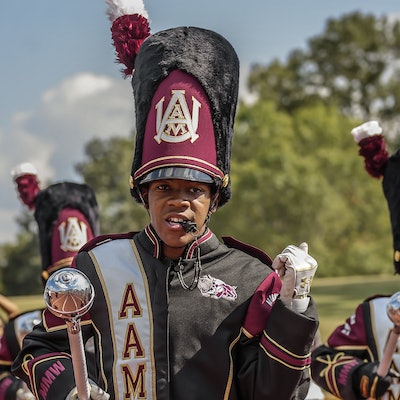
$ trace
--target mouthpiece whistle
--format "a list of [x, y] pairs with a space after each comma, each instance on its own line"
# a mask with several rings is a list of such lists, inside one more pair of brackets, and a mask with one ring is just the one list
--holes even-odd
[[195, 222], [189, 221], [182, 221], [184, 222], [180, 222], [180, 223], [182, 227], [186, 233], [196, 233], [197, 231], [197, 227]]

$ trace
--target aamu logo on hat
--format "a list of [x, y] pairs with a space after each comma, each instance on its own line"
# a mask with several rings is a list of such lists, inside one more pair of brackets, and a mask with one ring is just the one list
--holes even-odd
[[216, 166], [217, 162], [216, 144], [209, 103], [206, 95], [200, 84], [191, 76], [179, 70], [175, 70], [170, 73], [166, 79], [161, 82], [154, 95], [148, 116], [144, 135], [141, 167], [134, 173], [134, 178], [142, 183], [156, 179], [170, 177], [207, 182], [215, 180], [223, 181], [224, 173]]

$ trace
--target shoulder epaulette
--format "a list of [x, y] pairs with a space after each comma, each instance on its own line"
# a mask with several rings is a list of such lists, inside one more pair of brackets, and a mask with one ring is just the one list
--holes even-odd
[[107, 242], [114, 240], [121, 239], [131, 239], [136, 232], [129, 232], [125, 233], [111, 234], [106, 234], [97, 236], [90, 240], [84, 245], [83, 245], [79, 251], [80, 252], [84, 251], [88, 251], [94, 248], [95, 247]]
[[383, 294], [375, 294], [373, 295], [372, 295], [368, 297], [363, 301], [366, 302], [367, 302], [377, 298], [387, 297], [391, 297], [391, 295]]
[[272, 260], [267, 253], [262, 250], [258, 248], [240, 241], [230, 236], [222, 236], [222, 241], [223, 239], [224, 244], [231, 248], [235, 248], [255, 257], [268, 266], [272, 266]]

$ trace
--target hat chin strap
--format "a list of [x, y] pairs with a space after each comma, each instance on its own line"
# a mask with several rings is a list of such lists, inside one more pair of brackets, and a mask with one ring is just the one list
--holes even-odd
[[[197, 244], [196, 251], [196, 255], [194, 265], [194, 276], [190, 284], [186, 283], [183, 277], [183, 269], [182, 258], [180, 258], [178, 263], [179, 269], [177, 273], [178, 278], [183, 289], [191, 291], [197, 287], [199, 280], [201, 276], [202, 267], [201, 266], [200, 247], [198, 243], [198, 235], [199, 231], [195, 222], [185, 221], [181, 224], [186, 233], [192, 233], [193, 237]], [[206, 218], [202, 226], [207, 226], [211, 218], [212, 210], [216, 205], [216, 196], [213, 200]]]
[[144, 199], [142, 193], [140, 189], [140, 186], [137, 191], [142, 204], [144, 206], [147, 211], [149, 207], [147, 202]]
[[198, 230], [196, 223], [191, 221], [183, 221], [181, 224], [186, 233], [192, 233], [194, 237], [197, 237], [200, 230], [203, 226], [208, 226], [209, 223], [214, 209], [217, 205], [218, 192], [212, 200], [206, 218], [204, 222]]

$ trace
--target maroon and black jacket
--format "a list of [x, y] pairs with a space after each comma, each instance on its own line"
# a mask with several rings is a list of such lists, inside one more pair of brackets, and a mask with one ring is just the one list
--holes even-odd
[[[88, 243], [75, 259], [75, 267], [86, 274], [95, 288], [95, 298], [93, 306], [81, 322], [84, 340], [94, 336], [97, 371], [89, 377], [116, 399], [190, 400], [219, 399], [235, 400], [276, 399], [284, 400], [304, 398], [308, 390], [310, 350], [318, 324], [315, 306], [312, 300], [305, 314], [298, 314], [285, 307], [278, 297], [281, 280], [270, 267], [271, 259], [259, 251], [230, 239], [223, 245], [210, 230], [187, 248], [184, 257], [178, 261], [163, 259], [159, 240], [152, 227], [148, 227], [140, 233], [100, 237]], [[46, 311], [43, 323], [25, 338], [23, 349], [13, 365], [14, 372], [28, 383], [38, 399], [63, 400], [74, 386], [73, 372], [65, 324]], [[182, 283], [190, 284], [194, 279], [195, 264], [200, 257], [200, 283], [192, 290], [185, 290]], [[263, 303], [248, 306], [260, 283], [263, 290]]]

